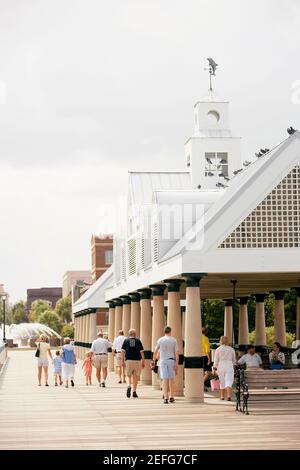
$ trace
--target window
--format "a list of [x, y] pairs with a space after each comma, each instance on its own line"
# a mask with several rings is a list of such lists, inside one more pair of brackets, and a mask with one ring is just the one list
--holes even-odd
[[105, 264], [112, 264], [113, 262], [113, 250], [109, 250], [105, 251]]
[[225, 152], [206, 152], [205, 155], [205, 176], [209, 177], [214, 176], [223, 176], [227, 177], [228, 175], [228, 154]]

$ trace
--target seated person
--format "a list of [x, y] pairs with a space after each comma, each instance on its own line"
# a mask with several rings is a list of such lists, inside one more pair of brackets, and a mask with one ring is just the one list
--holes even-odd
[[285, 362], [285, 357], [284, 353], [280, 351], [281, 346], [280, 343], [276, 342], [273, 344], [273, 348], [269, 355], [270, 367], [272, 370], [279, 369], [283, 369]]
[[260, 356], [255, 352], [255, 348], [253, 345], [249, 345], [247, 351], [247, 353], [242, 356], [237, 362], [241, 365], [246, 364], [247, 369], [248, 368], [258, 368], [262, 367], [262, 361]]

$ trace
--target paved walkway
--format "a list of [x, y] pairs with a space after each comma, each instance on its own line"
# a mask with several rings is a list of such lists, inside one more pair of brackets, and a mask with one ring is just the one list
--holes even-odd
[[175, 404], [164, 405], [160, 398], [161, 393], [146, 386], [140, 388], [139, 392], [140, 398], [130, 400], [125, 397], [126, 385], [118, 385], [115, 373], [111, 373], [106, 390], [95, 386], [86, 387], [80, 365], [77, 366], [75, 388], [37, 386], [34, 351], [10, 351], [7, 365], [0, 379], [0, 449], [167, 449], [300, 449], [300, 439], [299, 412], [294, 412], [281, 410], [270, 413], [265, 410], [246, 416], [236, 413], [232, 403], [221, 403], [217, 398], [207, 396], [205, 404], [186, 404], [181, 397]]

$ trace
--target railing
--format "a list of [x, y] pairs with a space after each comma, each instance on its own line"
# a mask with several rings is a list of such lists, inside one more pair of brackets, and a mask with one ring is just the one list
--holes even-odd
[[246, 365], [239, 365], [236, 369], [235, 375], [236, 391], [236, 411], [239, 411], [247, 415], [249, 414], [248, 409], [249, 390], [245, 375]]
[[7, 358], [7, 345], [6, 343], [2, 343], [0, 346], [0, 371]]

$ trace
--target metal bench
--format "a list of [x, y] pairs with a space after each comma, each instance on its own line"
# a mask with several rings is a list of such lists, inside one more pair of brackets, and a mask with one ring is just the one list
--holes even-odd
[[300, 369], [276, 370], [250, 369], [241, 368], [236, 371], [236, 410], [249, 415], [248, 407], [248, 403], [256, 402], [263, 403], [288, 401], [290, 403], [296, 401], [300, 401]]

